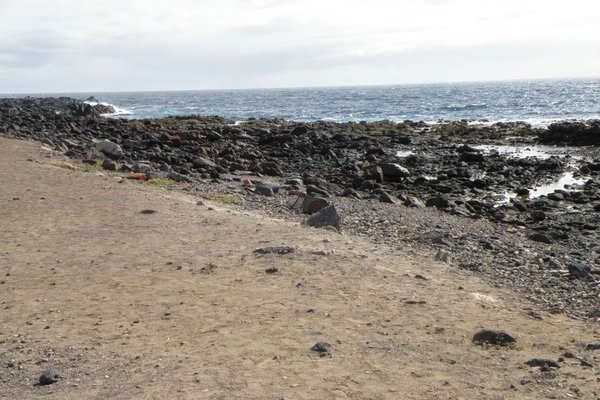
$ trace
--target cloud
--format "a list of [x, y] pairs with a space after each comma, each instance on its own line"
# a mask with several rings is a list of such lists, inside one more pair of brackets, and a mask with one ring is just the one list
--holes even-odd
[[[3, 0], [0, 5], [0, 91], [6, 92], [180, 89], [392, 83], [450, 80], [493, 79], [515, 77], [594, 75], [600, 63], [600, 38], [596, 33], [600, 7], [593, 0], [573, 0], [568, 6], [542, 1], [492, 0], [484, 2], [472, 0], [345, 0], [170, 0], [79, 2], [67, 0]], [[577, 56], [578, 62], [563, 62]]]

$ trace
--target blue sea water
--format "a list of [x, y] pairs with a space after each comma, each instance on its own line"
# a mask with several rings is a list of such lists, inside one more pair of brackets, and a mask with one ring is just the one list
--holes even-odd
[[311, 88], [181, 91], [141, 92], [72, 93], [60, 94], [82, 99], [93, 96], [100, 102], [115, 105], [118, 110], [116, 117], [135, 118], [150, 118], [189, 115], [216, 115], [239, 121], [251, 118], [279, 118], [298, 121], [312, 121], [321, 120], [343, 122], [388, 120], [400, 122], [406, 120], [433, 122], [441, 120], [466, 120], [491, 122], [504, 121], [526, 121], [535, 126], [542, 126], [554, 121], [564, 119], [585, 119], [600, 118], [600, 78], [582, 79], [429, 84]]

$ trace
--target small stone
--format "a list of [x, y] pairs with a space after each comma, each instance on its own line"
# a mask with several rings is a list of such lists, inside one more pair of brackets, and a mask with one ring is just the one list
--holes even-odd
[[553, 239], [548, 235], [543, 233], [535, 233], [529, 236], [530, 241], [531, 240], [547, 244], [551, 244], [553, 243]]
[[540, 210], [533, 210], [530, 215], [531, 215], [531, 218], [536, 221], [542, 221], [546, 219], [547, 217], [546, 213]]
[[105, 159], [102, 164], [103, 169], [110, 171], [116, 171], [117, 167], [116, 163], [113, 161], [109, 159]]
[[477, 344], [487, 344], [504, 346], [516, 342], [516, 338], [509, 334], [503, 331], [485, 330], [485, 329], [478, 332], [473, 336], [472, 341]]
[[551, 368], [560, 368], [560, 365], [556, 362], [552, 360], [547, 359], [543, 359], [536, 358], [529, 360], [524, 364], [526, 364], [532, 367]]
[[147, 215], [156, 213], [158, 211], [151, 209], [144, 209], [140, 211], [141, 214], [145, 214]]
[[411, 305], [417, 305], [426, 304], [426, 301], [422, 300], [408, 300], [404, 302], [404, 304]]
[[52, 384], [56, 382], [60, 379], [60, 374], [56, 371], [53, 369], [49, 369], [40, 375], [39, 380], [39, 384], [42, 385], [47, 385]]
[[273, 188], [267, 185], [261, 183], [257, 183], [254, 190], [254, 193], [264, 196], [271, 197], [275, 196], [274, 195], [274, 193]]
[[254, 253], [263, 255], [266, 254], [274, 254], [283, 255], [291, 253], [292, 253], [296, 250], [292, 247], [288, 246], [281, 246], [277, 247], [270, 247], [258, 248], [254, 250]]
[[449, 208], [451, 205], [450, 201], [442, 197], [432, 197], [428, 199], [427, 198], [425, 205], [428, 207], [445, 208]]
[[550, 380], [554, 379], [558, 377], [558, 374], [552, 370], [541, 371], [541, 376], [543, 379]]
[[396, 204], [401, 204], [401, 201], [397, 198], [394, 196], [389, 194], [389, 193], [384, 192], [380, 195], [379, 200], [379, 201], [383, 203]]
[[269, 274], [273, 274], [278, 272], [280, 270], [276, 267], [270, 267], [265, 270], [265, 273]]
[[436, 255], [436, 259], [445, 263], [448, 263], [449, 259], [449, 255], [450, 256], [448, 252], [443, 250], [439, 250]]
[[318, 353], [322, 356], [329, 354], [332, 349], [332, 347], [329, 343], [323, 342], [317, 342], [316, 344], [311, 347], [311, 350]]
[[580, 360], [580, 366], [584, 368], [592, 368], [593, 366], [593, 365], [585, 360], [581, 359]]
[[574, 277], [579, 278], [585, 279], [586, 278], [590, 275], [591, 269], [588, 265], [580, 264], [569, 264], [568, 266], [569, 274]]

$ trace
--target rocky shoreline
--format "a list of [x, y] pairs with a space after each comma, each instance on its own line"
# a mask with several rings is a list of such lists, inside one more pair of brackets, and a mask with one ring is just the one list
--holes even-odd
[[[250, 120], [239, 124], [219, 117], [180, 117], [146, 120], [123, 120], [103, 117], [110, 109], [67, 98], [29, 99], [0, 99], [0, 135], [40, 141], [72, 158], [137, 178], [186, 183], [187, 190], [203, 196], [229, 195], [228, 200], [271, 215], [302, 221], [333, 203], [343, 231], [368, 236], [378, 242], [400, 247], [412, 246], [415, 251], [427, 251], [454, 266], [472, 271], [498, 284], [522, 292], [540, 307], [530, 312], [542, 318], [545, 312], [564, 312], [573, 317], [600, 321], [600, 215], [600, 121], [562, 121], [542, 130], [520, 122], [485, 125], [459, 121], [429, 125], [422, 122], [331, 123], [327, 122], [299, 123], [281, 120]], [[562, 177], [570, 186], [552, 187]]]

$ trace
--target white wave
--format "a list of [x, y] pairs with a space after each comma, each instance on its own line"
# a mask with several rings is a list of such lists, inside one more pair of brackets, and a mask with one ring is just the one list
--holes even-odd
[[93, 107], [100, 105], [111, 107], [116, 111], [113, 113], [106, 113], [100, 114], [101, 116], [108, 117], [123, 115], [131, 115], [135, 114], [131, 111], [124, 108], [121, 108], [113, 104], [108, 103], [104, 102], [90, 101], [86, 100], [82, 102], [85, 104], [88, 104]]
[[112, 116], [127, 115], [131, 115], [135, 114], [133, 112], [128, 110], [111, 104], [106, 103], [101, 103], [101, 104], [113, 107], [115, 111], [114, 113], [109, 113], [101, 114], [101, 116], [112, 117]]

